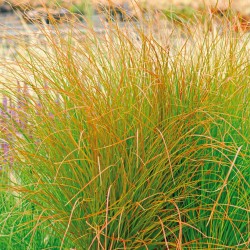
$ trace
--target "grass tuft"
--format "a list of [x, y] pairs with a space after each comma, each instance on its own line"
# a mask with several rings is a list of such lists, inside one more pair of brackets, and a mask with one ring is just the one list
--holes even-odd
[[1, 109], [1, 141], [2, 145], [1, 164], [2, 168], [0, 236], [0, 249], [223, 249], [249, 249], [249, 163], [250, 95], [249, 34], [238, 33], [229, 27], [214, 28], [212, 19], [202, 23], [188, 26], [184, 29], [169, 31], [158, 23], [149, 22], [126, 25], [122, 28], [118, 23], [110, 24], [105, 33], [99, 34], [90, 29], [83, 34], [73, 28], [66, 35], [58, 29], [53, 30], [41, 28], [44, 36], [42, 42], [30, 43], [19, 41], [15, 61], [1, 64], [6, 72], [0, 91], [4, 99]]

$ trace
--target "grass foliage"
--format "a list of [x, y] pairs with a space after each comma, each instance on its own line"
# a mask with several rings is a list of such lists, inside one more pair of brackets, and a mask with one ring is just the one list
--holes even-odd
[[72, 30], [68, 35], [43, 30], [47, 45], [21, 43], [15, 62], [3, 64], [6, 74], [1, 89], [2, 95], [13, 101], [7, 110], [2, 106], [2, 139], [9, 147], [8, 154], [2, 153], [1, 188], [0, 249], [150, 249], [247, 249], [249, 245], [249, 202], [250, 198], [249, 179], [250, 150], [249, 146], [250, 116], [249, 102], [250, 98], [249, 78], [250, 72], [249, 36], [221, 27], [217, 33], [210, 22], [190, 27], [185, 35], [179, 36], [174, 32], [166, 38], [164, 29], [155, 32], [155, 25], [127, 27], [120, 28], [116, 23], [110, 27], [105, 34], [98, 34], [91, 30], [83, 35]]

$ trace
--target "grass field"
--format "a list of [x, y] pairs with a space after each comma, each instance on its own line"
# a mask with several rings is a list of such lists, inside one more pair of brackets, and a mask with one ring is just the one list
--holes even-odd
[[0, 128], [1, 141], [0, 230], [0, 250], [78, 249], [100, 249], [249, 249], [250, 147], [250, 78], [249, 34], [234, 29], [227, 20], [226, 25], [215, 28], [213, 17], [207, 16], [204, 20], [187, 23], [174, 32], [169, 33], [154, 20], [129, 25], [121, 28], [117, 23], [111, 23], [104, 34], [97, 34], [90, 28], [84, 36], [72, 28], [65, 37], [59, 30], [53, 33], [41, 26], [45, 39], [41, 42], [17, 40], [15, 60], [1, 61], [1, 67], [6, 73], [2, 75], [0, 92], [2, 97]]

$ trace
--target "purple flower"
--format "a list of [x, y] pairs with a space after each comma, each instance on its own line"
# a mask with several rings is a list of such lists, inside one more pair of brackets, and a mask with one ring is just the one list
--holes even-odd
[[8, 101], [6, 97], [4, 96], [2, 101], [2, 105], [3, 107], [1, 110], [0, 108], [1, 112], [0, 114], [2, 119], [1, 118], [2, 121], [0, 122], [4, 122], [6, 120], [7, 116], [7, 113], [6, 115], [8, 108], [7, 109]]
[[6, 112], [7, 110], [8, 101], [6, 96], [4, 96], [3, 99], [3, 107]]
[[17, 85], [17, 97], [18, 99], [17, 104], [17, 108], [20, 109], [21, 109], [22, 104], [21, 97], [21, 86], [18, 80]]
[[25, 82], [24, 86], [23, 91], [24, 96], [27, 97], [29, 94], [28, 86]]
[[48, 84], [46, 80], [44, 84], [44, 89], [48, 89], [48, 87], [49, 89]]
[[2, 145], [3, 149], [4, 158], [6, 161], [9, 153], [9, 144], [6, 142], [5, 141]]
[[60, 98], [58, 94], [57, 94], [55, 102], [58, 106], [60, 103]]
[[54, 119], [54, 114], [51, 112], [49, 112], [49, 117], [53, 119]]

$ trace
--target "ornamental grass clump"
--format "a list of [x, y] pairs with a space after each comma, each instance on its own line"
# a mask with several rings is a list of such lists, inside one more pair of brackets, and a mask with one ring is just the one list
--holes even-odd
[[3, 114], [1, 122], [3, 143], [8, 143], [8, 157], [13, 157], [10, 165], [6, 158], [1, 161], [2, 169], [0, 240], [1, 249], [196, 249], [247, 249], [249, 245], [249, 167], [250, 91], [249, 78], [250, 72], [249, 35], [234, 32], [228, 27], [216, 29], [209, 22], [188, 27], [187, 31], [173, 32], [168, 36], [167, 30], [148, 23], [121, 27], [117, 24], [110, 24], [104, 33], [99, 34], [90, 29], [83, 34], [73, 29], [66, 35], [58, 30], [43, 29], [43, 43], [20, 43], [15, 60], [2, 65], [6, 73], [1, 88], [1, 93], [5, 100], [11, 100], [12, 105], [7, 108], [16, 114], [14, 118], [1, 106]]

